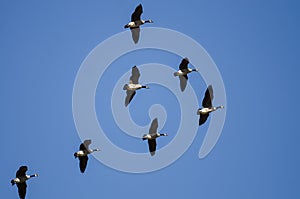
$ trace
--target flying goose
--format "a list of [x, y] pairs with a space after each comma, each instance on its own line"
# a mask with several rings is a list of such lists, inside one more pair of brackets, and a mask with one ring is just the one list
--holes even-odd
[[125, 28], [129, 28], [131, 29], [132, 37], [135, 43], [137, 43], [139, 39], [140, 31], [140, 26], [146, 23], [153, 23], [153, 21], [151, 20], [142, 20], [141, 17], [142, 12], [143, 14], [143, 9], [141, 4], [139, 4], [135, 9], [131, 16], [131, 21], [123, 27]]
[[127, 107], [128, 105], [131, 101], [136, 93], [136, 90], [143, 88], [147, 88], [148, 89], [150, 87], [142, 85], [138, 83], [139, 77], [140, 77], [140, 73], [137, 67], [135, 66], [133, 67], [132, 68], [132, 74], [130, 78], [129, 84], [125, 84], [123, 88], [123, 90], [126, 90], [125, 106]]
[[198, 69], [194, 69], [188, 68], [189, 60], [188, 58], [183, 58], [179, 66], [179, 70], [173, 74], [175, 75], [173, 76], [179, 76], [180, 82], [181, 91], [184, 91], [185, 90], [188, 78], [188, 74], [194, 71], [198, 71]]
[[89, 138], [88, 140], [84, 140], [84, 142], [80, 144], [79, 151], [75, 152], [74, 155], [75, 158], [79, 157], [79, 164], [80, 170], [83, 174], [84, 173], [87, 165], [88, 159], [88, 154], [90, 154], [96, 151], [100, 151], [100, 149], [89, 149], [89, 145], [91, 144], [91, 140]]
[[147, 139], [148, 141], [148, 145], [151, 156], [153, 156], [155, 155], [156, 147], [157, 143], [156, 145], [156, 138], [157, 138], [161, 136], [167, 136], [167, 134], [161, 134], [157, 132], [158, 124], [158, 120], [156, 117], [152, 122], [149, 130], [149, 134], [145, 134], [142, 139], [145, 140]]
[[37, 177], [38, 175], [39, 174], [27, 175], [26, 174], [28, 167], [26, 166], [21, 166], [17, 172], [16, 173], [16, 178], [12, 179], [11, 182], [12, 186], [16, 184], [18, 188], [18, 192], [20, 199], [25, 199], [26, 193], [27, 184], [26, 183], [27, 180], [33, 177]]
[[205, 95], [203, 99], [202, 104], [203, 108], [199, 108], [197, 112], [198, 115], [200, 115], [199, 122], [199, 126], [205, 123], [208, 117], [209, 117], [209, 113], [218, 110], [216, 109], [224, 108], [224, 106], [219, 106], [215, 107], [212, 105], [212, 101], [214, 96], [213, 95], [213, 89], [211, 85], [209, 85], [206, 90]]

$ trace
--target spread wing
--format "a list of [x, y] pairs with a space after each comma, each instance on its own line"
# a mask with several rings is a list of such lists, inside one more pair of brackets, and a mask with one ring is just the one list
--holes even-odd
[[127, 94], [125, 100], [125, 105], [127, 108], [128, 105], [131, 101], [136, 93], [136, 92], [131, 90], [127, 90], [126, 93]]
[[155, 155], [156, 147], [157, 143], [156, 145], [156, 139], [148, 139], [148, 143], [149, 149], [151, 156]]
[[202, 102], [202, 106], [205, 108], [209, 108], [212, 107], [213, 94], [213, 90], [211, 85], [210, 84], [206, 90], [205, 95]]
[[87, 166], [88, 158], [88, 156], [79, 156], [79, 164], [80, 170], [83, 174], [84, 173]]
[[22, 182], [24, 183], [17, 183], [18, 192], [20, 199], [25, 199], [26, 194], [26, 190], [27, 186], [26, 182]]
[[26, 171], [28, 170], [27, 166], [21, 166], [17, 172], [16, 173], [16, 177], [18, 178], [26, 175]]
[[199, 126], [205, 123], [209, 116], [209, 113], [205, 114], [200, 114], [199, 122]]
[[188, 79], [187, 75], [183, 75], [185, 76], [179, 76], [180, 82], [180, 86], [182, 93], [184, 91], [187, 85], [187, 81]]
[[131, 30], [132, 38], [135, 44], [137, 44], [139, 40], [140, 34], [140, 28], [138, 27], [134, 27], [136, 28], [130, 28]]
[[84, 142], [80, 145], [79, 150], [83, 150], [83, 151], [88, 149], [90, 144], [91, 144], [91, 140], [84, 140]]
[[140, 78], [140, 73], [137, 67], [135, 66], [133, 67], [132, 68], [132, 74], [130, 78], [130, 80], [131, 80], [133, 84], [138, 84], [139, 76]]
[[142, 12], [143, 14], [143, 9], [141, 4], [140, 4], [134, 9], [136, 10], [132, 13], [131, 18], [131, 20], [132, 22], [140, 20], [141, 16]]
[[183, 58], [185, 59], [182, 59], [181, 64], [180, 62], [179, 69], [182, 71], [187, 70], [188, 69], [188, 65], [189, 61], [187, 58]]
[[149, 134], [152, 135], [156, 134], [157, 133], [158, 125], [158, 120], [156, 117], [152, 122], [149, 130]]

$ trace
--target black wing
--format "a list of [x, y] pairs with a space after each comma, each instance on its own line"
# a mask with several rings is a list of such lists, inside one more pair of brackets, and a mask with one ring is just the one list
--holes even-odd
[[131, 18], [131, 20], [132, 22], [140, 20], [141, 14], [143, 13], [143, 9], [141, 4], [140, 4], [134, 9], [136, 10], [132, 13]]
[[17, 172], [16, 173], [16, 177], [18, 178], [26, 175], [26, 171], [28, 170], [27, 166], [21, 166]]
[[205, 114], [200, 114], [199, 122], [199, 126], [205, 123], [209, 116], [209, 113]]
[[27, 186], [26, 182], [22, 182], [24, 183], [17, 183], [18, 192], [20, 199], [25, 199], [26, 194], [26, 190]]
[[87, 166], [88, 158], [88, 156], [79, 156], [79, 164], [80, 170], [83, 174], [84, 173]]
[[148, 139], [148, 143], [149, 149], [151, 156], [154, 156], [155, 155], [156, 147], [157, 143], [156, 145], [156, 139]]
[[79, 150], [82, 150], [83, 151], [88, 149], [86, 147], [83, 142], [82, 144], [80, 144]]
[[91, 140], [89, 139], [85, 140], [84, 141], [81, 145], [80, 144], [79, 150], [82, 150], [83, 151], [88, 149], [90, 144], [91, 144]]
[[139, 76], [140, 78], [140, 73], [137, 67], [135, 66], [133, 67], [132, 68], [132, 74], [130, 78], [130, 80], [131, 80], [133, 84], [138, 84]]
[[206, 90], [205, 95], [202, 102], [202, 106], [205, 108], [209, 108], [212, 107], [213, 94], [213, 90], [211, 85], [210, 84]]
[[187, 70], [188, 69], [188, 65], [189, 61], [188, 58], [184, 58], [183, 60], [182, 58], [181, 64], [180, 62], [179, 69], [182, 71]]
[[126, 108], [131, 101], [136, 93], [135, 91], [127, 90], [126, 93], [127, 94], [126, 96], [125, 103]]
[[149, 134], [151, 135], [155, 135], [157, 133], [158, 125], [158, 120], [156, 117], [152, 122], [149, 130]]

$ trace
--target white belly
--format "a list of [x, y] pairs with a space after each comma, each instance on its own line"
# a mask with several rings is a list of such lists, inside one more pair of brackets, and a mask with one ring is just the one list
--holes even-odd
[[209, 108], [203, 108], [199, 110], [198, 113], [198, 114], [202, 114], [200, 113], [205, 114], [209, 113], [213, 110]]
[[136, 90], [141, 88], [142, 86], [139, 84], [128, 84], [128, 85], [127, 89], [130, 90]]

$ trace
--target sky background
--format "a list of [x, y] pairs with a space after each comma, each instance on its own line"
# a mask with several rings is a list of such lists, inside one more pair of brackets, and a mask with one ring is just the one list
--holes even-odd
[[[28, 165], [30, 174], [37, 172], [40, 176], [29, 181], [27, 197], [32, 199], [43, 198], [133, 198], [204, 198], [208, 199], [225, 198], [235, 199], [272, 198], [299, 198], [299, 170], [300, 166], [299, 145], [300, 134], [297, 130], [299, 114], [299, 93], [298, 84], [300, 18], [298, 1], [269, 0], [263, 1], [193, 1], [183, 0], [170, 2], [157, 0], [147, 1], [90, 1], [75, 0], [42, 2], [37, 0], [19, 1], [0, 1], [0, 52], [1, 128], [2, 142], [0, 149], [2, 153], [0, 175], [0, 198], [18, 198], [16, 187], [11, 187], [10, 182], [19, 166]], [[197, 155], [209, 123], [198, 129], [197, 135], [192, 145], [176, 162], [159, 171], [143, 174], [134, 174], [119, 172], [104, 165], [91, 156], [85, 175], [79, 172], [78, 161], [74, 159], [73, 154], [78, 148], [81, 141], [77, 133], [73, 119], [72, 108], [72, 94], [74, 81], [80, 65], [92, 49], [107, 38], [124, 30], [123, 26], [129, 21], [131, 13], [140, 2], [144, 8], [143, 18], [154, 20], [154, 24], [144, 25], [150, 27], [164, 27], [184, 33], [198, 42], [206, 49], [218, 67], [223, 78], [227, 94], [226, 119], [222, 134], [216, 146], [206, 158], [200, 160]], [[120, 64], [120, 74], [129, 71], [132, 66], [152, 62], [164, 63], [177, 68], [181, 58], [171, 54], [155, 51], [150, 54], [142, 50], [139, 56], [129, 55], [128, 59], [122, 57], [113, 64]], [[118, 129], [109, 116], [104, 118], [100, 111], [105, 108], [105, 103], [100, 103], [96, 105], [100, 124], [106, 124], [104, 128], [115, 133], [109, 135], [113, 142], [124, 149], [137, 152], [147, 152], [147, 143], [140, 140], [138, 146], [126, 143], [127, 138]], [[133, 100], [135, 104], [131, 107], [133, 120], [140, 125], [149, 125], [151, 121], [146, 113], [152, 101], [147, 101], [145, 106], [142, 101], [163, 92], [160, 87], [156, 87], [156, 91], [140, 91]], [[200, 103], [204, 94], [206, 86], [199, 75], [191, 75], [189, 81], [195, 90]], [[175, 132], [178, 115], [170, 114], [163, 131]], [[109, 98], [101, 98], [101, 91], [110, 88], [110, 81], [106, 85], [100, 83], [95, 99], [109, 104]], [[154, 103], [163, 103], [171, 112], [176, 106], [176, 101], [163, 99], [152, 99]], [[165, 139], [161, 138], [158, 143], [160, 147], [172, 140], [171, 136]], [[166, 91], [163, 96], [172, 95]], [[115, 65], [110, 70], [118, 70]]]

